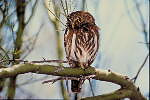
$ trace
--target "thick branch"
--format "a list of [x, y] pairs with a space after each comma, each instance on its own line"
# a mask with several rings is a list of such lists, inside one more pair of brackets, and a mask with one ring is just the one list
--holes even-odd
[[132, 95], [132, 91], [130, 90], [125, 89], [122, 89], [118, 90], [114, 92], [107, 94], [97, 96], [84, 98], [80, 100], [119, 100], [124, 98], [128, 98], [132, 96], [131, 93]]
[[[115, 73], [109, 70], [108, 71], [100, 70], [96, 69], [92, 67], [90, 67], [86, 69], [78, 68], [62, 67], [50, 65], [40, 65], [25, 63], [27, 64], [22, 64], [14, 65], [13, 67], [5, 68], [1, 68], [0, 71], [0, 78], [4, 78], [16, 76], [16, 75], [31, 72], [39, 74], [43, 74], [59, 76], [68, 77], [81, 77], [91, 75], [95, 75], [94, 79], [104, 81], [111, 82], [120, 85], [121, 87], [120, 89], [116, 91], [111, 93], [98, 96], [92, 97], [91, 98], [106, 98], [108, 96], [114, 98], [112, 99], [106, 99], [109, 100], [114, 100], [117, 94], [118, 99], [121, 98], [131, 98], [131, 100], [146, 100], [142, 95], [139, 90], [133, 83], [132, 80], [131, 82], [127, 76], [120, 75], [122, 74]], [[85, 98], [85, 99], [89, 100], [90, 98]], [[105, 99], [99, 99], [102, 100], [107, 100]]]
[[58, 76], [67, 76], [65, 77], [70, 76], [68, 77], [72, 76], [79, 77], [82, 75], [86, 75], [85, 76], [93, 74], [95, 74], [95, 70], [94, 68], [90, 68], [86, 69], [86, 70], [85, 72], [82, 68], [78, 68], [62, 67], [50, 65], [42, 65], [30, 64], [26, 63], [28, 64], [24, 64], [14, 65], [11, 69], [10, 67], [8, 68], [1, 68], [0, 71], [0, 78], [4, 78], [11, 77], [15, 76], [19, 74], [22, 74], [30, 72], [41, 74], [55, 75]]

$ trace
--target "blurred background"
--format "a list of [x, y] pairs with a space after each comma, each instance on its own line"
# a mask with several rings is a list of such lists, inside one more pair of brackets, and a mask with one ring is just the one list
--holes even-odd
[[[96, 23], [100, 29], [100, 48], [97, 57], [92, 65], [99, 69], [107, 70], [109, 69], [113, 71], [133, 78], [137, 75], [139, 76], [134, 81], [137, 87], [139, 87], [143, 95], [149, 99], [149, 61], [145, 59], [148, 58], [149, 52], [149, 0], [0, 0], [0, 60], [17, 59], [21, 59], [30, 61], [34, 60], [53, 59], [59, 59], [66, 60], [66, 56], [64, 51], [63, 38], [65, 32], [66, 16], [67, 14], [78, 10], [82, 10], [90, 12], [94, 16]], [[12, 98], [21, 99], [67, 99], [69, 95], [73, 100], [73, 94], [69, 91], [68, 93], [66, 90], [66, 81], [59, 81], [53, 84], [42, 84], [42, 81], [56, 78], [56, 76], [36, 74], [31, 73], [27, 73], [8, 79], [0, 79], [0, 99]], [[101, 95], [99, 94], [109, 93], [119, 88], [119, 86], [115, 84], [101, 81], [92, 80], [92, 87], [95, 95]], [[79, 96], [83, 97], [92, 96], [91, 89], [88, 81], [85, 81], [82, 91]], [[11, 67], [11, 65], [18, 64], [15, 62], [4, 62], [1, 64], [6, 66]], [[57, 65], [52, 63], [50, 64]], [[67, 64], [64, 66], [68, 66]]]

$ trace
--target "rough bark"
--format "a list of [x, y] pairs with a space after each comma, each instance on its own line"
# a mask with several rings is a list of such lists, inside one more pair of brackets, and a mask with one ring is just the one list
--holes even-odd
[[125, 98], [129, 98], [132, 100], [146, 100], [146, 98], [140, 93], [139, 88], [137, 88], [131, 80], [126, 76], [122, 75], [118, 73], [113, 72], [109, 70], [108, 71], [104, 70], [95, 69], [94, 67], [90, 67], [86, 69], [78, 68], [62, 67], [50, 65], [40, 65], [25, 63], [27, 64], [22, 64], [14, 65], [13, 67], [5, 68], [1, 68], [0, 71], [0, 78], [4, 78], [13, 77], [19, 74], [22, 74], [30, 72], [40, 74], [44, 74], [57, 76], [68, 77], [83, 77], [91, 75], [93, 75], [93, 79], [98, 80], [110, 82], [120, 85], [121, 88], [120, 89], [108, 94], [105, 94], [97, 96], [92, 97], [82, 98], [84, 100], [91, 100], [89, 99], [95, 100], [99, 99], [100, 100], [113, 100]]

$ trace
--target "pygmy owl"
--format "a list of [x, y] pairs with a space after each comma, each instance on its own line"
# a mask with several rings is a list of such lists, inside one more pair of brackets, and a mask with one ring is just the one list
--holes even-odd
[[[64, 43], [66, 54], [67, 57], [66, 57], [69, 62], [70, 67], [79, 67], [86, 68], [90, 66], [94, 60], [96, 56], [99, 46], [99, 35], [98, 31], [99, 29], [97, 25], [95, 24], [95, 20], [93, 16], [88, 12], [80, 11], [75, 11], [77, 12], [73, 12], [67, 16], [67, 26], [64, 37]], [[81, 80], [72, 80], [71, 83], [71, 88], [72, 92], [76, 92], [77, 93], [81, 91], [81, 87], [83, 83], [83, 81]]]

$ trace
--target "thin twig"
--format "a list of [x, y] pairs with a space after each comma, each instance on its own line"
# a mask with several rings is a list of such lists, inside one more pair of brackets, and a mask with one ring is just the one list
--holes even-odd
[[[130, 98], [132, 100], [146, 100], [146, 98], [141, 94], [139, 90], [134, 84], [134, 83], [129, 80], [126, 79], [125, 76], [118, 73], [113, 72], [104, 70], [99, 70], [92, 67], [90, 67], [85, 70], [84, 70], [80, 68], [70, 68], [57, 66], [49, 65], [44, 65], [26, 64], [19, 64], [8, 68], [4, 68], [0, 69], [0, 78], [4, 78], [11, 77], [21, 74], [24, 74], [30, 72], [41, 74], [54, 75], [54, 76], [69, 77], [78, 77], [80, 80], [81, 75], [85, 76], [90, 75], [96, 75], [92, 78], [94, 79], [103, 81], [112, 82], [112, 83], [120, 85], [122, 88], [119, 89], [119, 90], [112, 92], [108, 94], [104, 94], [99, 96], [95, 96], [90, 99], [91, 100], [95, 99], [96, 100], [107, 100], [109, 99], [105, 99], [108, 97], [112, 97], [108, 100], [113, 100], [117, 100], [125, 98]], [[64, 69], [62, 70], [57, 72], [58, 69], [62, 68]], [[86, 98], [85, 100], [87, 100]], [[22, 70], [23, 69], [25, 70]]]
[[150, 43], [141, 42], [137, 42], [143, 44], [148, 44], [149, 46]]
[[4, 57], [7, 57], [9, 60], [8, 51], [4, 50], [0, 45], [0, 51], [4, 52], [5, 55], [3, 56], [1, 60], [3, 60]]
[[42, 84], [48, 83], [52, 82], [52, 84], [59, 80], [68, 80], [66, 78], [68, 77], [59, 77], [59, 78], [48, 80], [42, 82]]
[[62, 7], [65, 15], [67, 18], [67, 16], [64, 5], [63, 6], [63, 2], [64, 1], [60, 0], [61, 4]]
[[7, 61], [12, 62], [18, 62], [31, 63], [47, 63], [45, 62], [50, 63], [68, 63], [68, 61], [60, 60], [49, 60], [35, 61], [30, 61], [18, 59], [11, 59], [7, 60], [0, 60], [0, 63], [7, 62]]
[[61, 77], [54, 79], [48, 80], [41, 83], [43, 84], [47, 83], [52, 82], [52, 84], [60, 80], [84, 80], [88, 79], [89, 80], [91, 78], [95, 77], [95, 75], [90, 75], [88, 76], [75, 77]]
[[141, 11], [139, 7], [140, 7], [140, 4], [135, 0], [134, 1], [136, 6], [135, 6], [139, 15], [141, 23], [142, 23], [143, 29], [145, 29], [145, 25], [144, 18]]
[[32, 51], [33, 50], [39, 35], [41, 30], [43, 26], [43, 22], [40, 26], [40, 27], [36, 34], [34, 39], [33, 40], [31, 45], [29, 46], [32, 48], [28, 48], [27, 52], [25, 52], [27, 53], [23, 55], [22, 59], [25, 59]]
[[[41, 78], [37, 79], [34, 80], [30, 79], [23, 83], [19, 84], [17, 84], [17, 88], [18, 87], [25, 85], [33, 84], [33, 83], [41, 81], [46, 79], [47, 77], [48, 79], [48, 75]], [[30, 80], [30, 81], [29, 82], [29, 80]]]
[[65, 0], [66, 9], [67, 11], [67, 16], [68, 14], [68, 7], [67, 0]]
[[89, 82], [91, 90], [93, 96], [95, 96], [94, 91], [92, 87], [92, 84], [89, 78]]
[[139, 75], [139, 74], [143, 68], [148, 58], [149, 54], [150, 53], [148, 53], [144, 61], [140, 67], [135, 77], [130, 80], [135, 80], [133, 82], [135, 83]]
[[[27, 25], [30, 21], [34, 15], [35, 14], [36, 6], [38, 2], [38, 0], [36, 0], [32, 8], [32, 12], [30, 16], [25, 24]], [[30, 2], [31, 2], [31, 1], [30, 0]]]
[[129, 19], [137, 30], [139, 30], [139, 28], [137, 24], [136, 24], [134, 19], [131, 14], [131, 12], [129, 8], [126, 0], [124, 0], [125, 7], [128, 15]]
[[[142, 27], [143, 28], [142, 31], [144, 35], [145, 41], [146, 42], [148, 43], [148, 33], [146, 29], [146, 24], [144, 20], [144, 17], [140, 8], [140, 5], [137, 0], [134, 0], [135, 4], [135, 6], [139, 15], [140, 21], [141, 21]], [[147, 46], [148, 49], [149, 47], [149, 45], [145, 45]]]
[[[69, 82], [70, 81], [66, 80], [66, 84], [67, 92], [69, 93]], [[69, 95], [70, 95], [71, 94], [69, 94]]]
[[68, 61], [60, 60], [44, 60], [42, 61], [33, 61], [30, 63], [42, 63], [46, 62], [50, 63], [54, 62], [55, 63], [68, 63]]
[[48, 11], [54, 16], [55, 16], [55, 17], [60, 23], [66, 27], [68, 27], [55, 15], [48, 7]]

